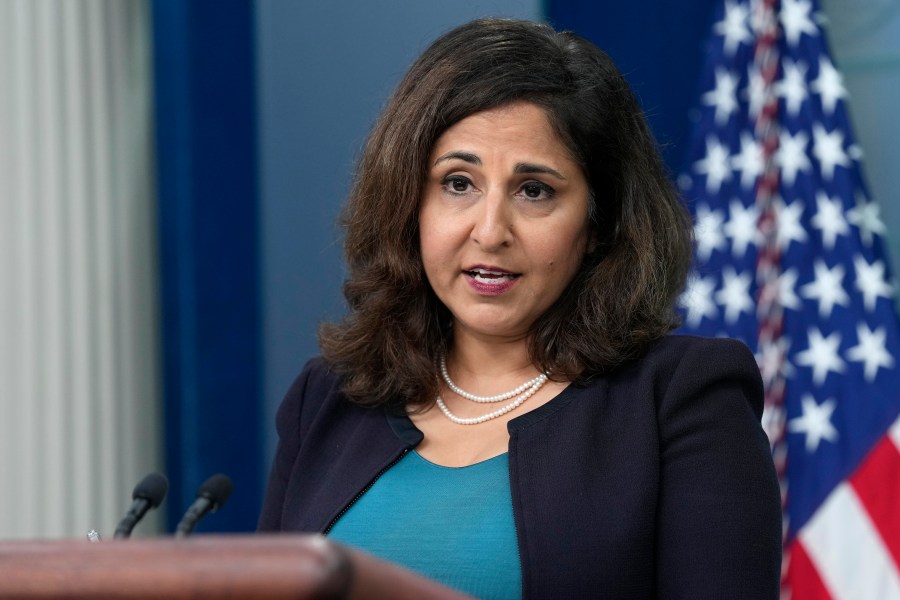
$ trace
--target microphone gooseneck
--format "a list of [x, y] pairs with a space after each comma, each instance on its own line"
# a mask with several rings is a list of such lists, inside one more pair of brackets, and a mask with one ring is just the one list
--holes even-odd
[[188, 509], [177, 526], [175, 532], [175, 537], [185, 537], [189, 535], [200, 520], [207, 514], [218, 510], [228, 499], [233, 489], [232, 480], [223, 474], [216, 474], [205, 481], [198, 490], [196, 499]]
[[136, 525], [150, 509], [158, 507], [166, 496], [168, 489], [168, 481], [165, 476], [158, 473], [151, 473], [142, 479], [135, 487], [132, 493], [133, 502], [125, 516], [118, 524], [114, 534], [114, 538], [121, 539], [128, 538]]

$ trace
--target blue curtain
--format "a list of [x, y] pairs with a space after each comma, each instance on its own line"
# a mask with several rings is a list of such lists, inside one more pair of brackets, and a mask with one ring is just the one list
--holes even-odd
[[207, 518], [198, 531], [247, 531], [255, 527], [263, 481], [260, 444], [261, 380], [255, 128], [254, 24], [252, 3], [244, 1], [194, 0], [153, 0], [159, 238], [163, 320], [166, 467], [171, 486], [166, 504], [170, 531], [194, 498], [198, 486], [209, 476], [220, 471], [234, 479], [234, 494], [220, 513]]
[[683, 166], [685, 146], [688, 140], [689, 114], [698, 98], [698, 80], [703, 62], [703, 48], [711, 27], [714, 7], [722, 0], [636, 0], [613, 2], [598, 2], [594, 0], [544, 0], [547, 20], [557, 28], [569, 29], [592, 41], [611, 56], [638, 96], [658, 140], [662, 145], [663, 154], [672, 172], [677, 173]]

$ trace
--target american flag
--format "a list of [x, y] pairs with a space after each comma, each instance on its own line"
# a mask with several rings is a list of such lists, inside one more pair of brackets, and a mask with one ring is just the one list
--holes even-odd
[[847, 89], [829, 54], [822, 26], [825, 21], [814, 0], [724, 0], [717, 13], [707, 53], [688, 164], [678, 181], [695, 217], [695, 267], [680, 302], [684, 318], [683, 333], [741, 338], [755, 352], [766, 387], [765, 426], [782, 483], [785, 555], [782, 596], [796, 599], [900, 599], [900, 327], [894, 305], [894, 288], [881, 235], [886, 230], [864, 184], [861, 167], [862, 153], [853, 136], [846, 105]]

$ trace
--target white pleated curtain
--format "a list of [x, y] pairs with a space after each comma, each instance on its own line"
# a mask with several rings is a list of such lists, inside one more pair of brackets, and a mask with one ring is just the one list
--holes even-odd
[[[149, 4], [146, 0], [0, 0], [0, 538], [83, 536], [92, 527], [111, 537], [116, 521], [129, 506], [131, 488], [144, 473], [161, 467], [160, 375], [155, 208], [152, 150], [152, 72]], [[141, 530], [153, 531], [160, 518], [156, 514]]]

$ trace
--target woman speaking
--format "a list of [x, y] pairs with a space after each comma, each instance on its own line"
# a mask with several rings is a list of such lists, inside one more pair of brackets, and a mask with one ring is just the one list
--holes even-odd
[[668, 335], [678, 323], [673, 308], [690, 262], [690, 223], [667, 176], [641, 110], [622, 77], [606, 54], [579, 36], [535, 23], [495, 19], [470, 22], [436, 40], [410, 68], [369, 136], [344, 215], [348, 315], [320, 329], [321, 358], [310, 361], [289, 391], [276, 417], [280, 440], [259, 525], [260, 530], [319, 532], [481, 598], [778, 598], [781, 528], [779, 491], [766, 437], [761, 428], [762, 384], [752, 353], [737, 341]]

